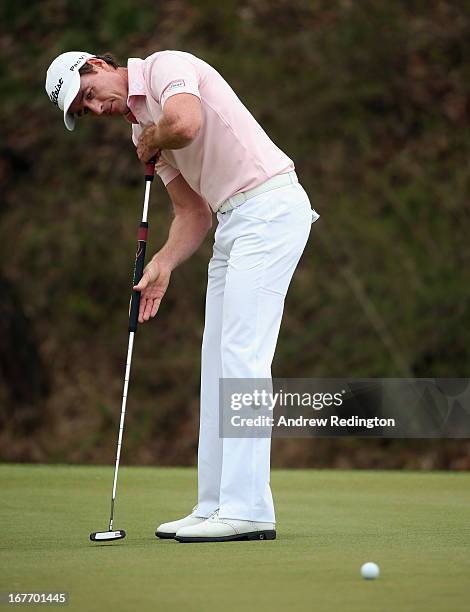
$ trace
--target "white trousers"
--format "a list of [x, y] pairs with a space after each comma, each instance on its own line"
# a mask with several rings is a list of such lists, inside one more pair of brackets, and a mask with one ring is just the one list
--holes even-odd
[[198, 504], [192, 514], [206, 517], [219, 508], [219, 517], [224, 518], [269, 522], [276, 522], [270, 484], [270, 438], [220, 438], [219, 433], [219, 378], [271, 378], [271, 368], [283, 312], [284, 301], [292, 276], [306, 244], [312, 224], [319, 216], [311, 208], [308, 196], [300, 184], [296, 183], [269, 191], [248, 199], [236, 209], [225, 213], [217, 213], [218, 223], [212, 257], [209, 263], [204, 332], [202, 347], [200, 424], [198, 458]]

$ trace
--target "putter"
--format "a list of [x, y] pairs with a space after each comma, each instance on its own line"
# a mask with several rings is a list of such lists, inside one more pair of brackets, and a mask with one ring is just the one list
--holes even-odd
[[[114, 476], [112, 493], [110, 518], [108, 531], [90, 533], [90, 541], [112, 541], [124, 538], [127, 533], [123, 530], [113, 530], [114, 510], [118, 473], [126, 407], [127, 396], [134, 340], [134, 336], [137, 330], [140, 301], [141, 293], [133, 290], [129, 315], [129, 336], [122, 403]], [[133, 287], [141, 280], [143, 274], [148, 228], [147, 218], [150, 193], [150, 187], [154, 177], [156, 158], [155, 156], [146, 164], [145, 179], [145, 193], [142, 219], [138, 231], [138, 239], [133, 278]]]

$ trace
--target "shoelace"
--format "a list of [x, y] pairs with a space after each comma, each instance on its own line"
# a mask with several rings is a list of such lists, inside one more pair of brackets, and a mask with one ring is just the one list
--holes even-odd
[[[209, 519], [216, 520], [217, 520], [219, 515], [219, 509], [217, 509], [205, 520], [211, 520]], [[192, 512], [193, 514], [196, 510], [198, 506], [198, 504], [197, 504], [193, 507]]]
[[218, 520], [219, 514], [219, 509], [216, 509], [208, 518], [208, 520]]

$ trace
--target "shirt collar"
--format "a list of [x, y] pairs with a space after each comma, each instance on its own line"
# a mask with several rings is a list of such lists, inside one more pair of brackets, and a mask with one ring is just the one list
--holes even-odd
[[128, 69], [128, 104], [130, 98], [133, 96], [146, 96], [145, 83], [143, 72], [144, 62], [141, 58], [129, 58], [127, 67]]

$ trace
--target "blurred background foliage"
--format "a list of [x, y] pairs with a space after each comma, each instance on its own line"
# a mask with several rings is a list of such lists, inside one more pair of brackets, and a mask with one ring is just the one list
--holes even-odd
[[[113, 51], [122, 62], [165, 49], [181, 49], [195, 54], [217, 67], [273, 139], [295, 161], [297, 172], [320, 216], [291, 287], [272, 375], [287, 377], [465, 377], [469, 375], [470, 185], [470, 2], [443, 0], [295, 0], [193, 1], [45, 0], [21, 4], [7, 0], [0, 4], [1, 189], [0, 262], [0, 457], [7, 461], [77, 462], [111, 462], [114, 456], [127, 340], [127, 312], [137, 224], [140, 218], [143, 192], [142, 169], [130, 140], [130, 126], [124, 121], [83, 120], [72, 135], [44, 93], [45, 70], [54, 57], [65, 50]], [[195, 256], [176, 271], [157, 318], [139, 330], [134, 354], [123, 457], [125, 463], [189, 465], [196, 460], [200, 351], [207, 263], [211, 253], [210, 236]], [[470, 442], [465, 440], [329, 440], [281, 439], [273, 441], [273, 466], [385, 467], [470, 469]], [[156, 180], [150, 210], [151, 252], [163, 245], [172, 214], [164, 188]]]

